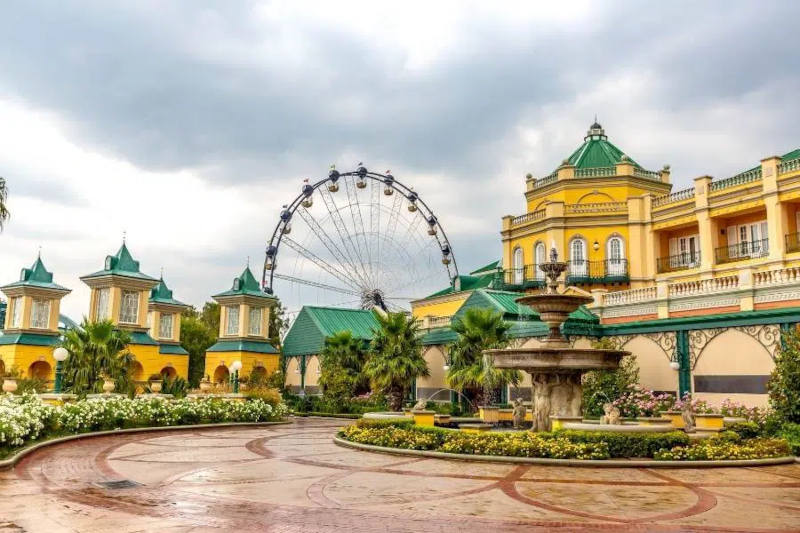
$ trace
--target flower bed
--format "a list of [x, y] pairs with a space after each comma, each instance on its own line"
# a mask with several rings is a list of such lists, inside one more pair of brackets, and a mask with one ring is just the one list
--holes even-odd
[[84, 400], [59, 406], [51, 406], [40, 401], [36, 395], [6, 396], [0, 396], [0, 458], [9, 454], [15, 449], [35, 440], [57, 436], [112, 429], [160, 426], [176, 426], [192, 424], [233, 422], [255, 422], [277, 420], [286, 414], [286, 407], [280, 403], [273, 405], [261, 399], [245, 401], [229, 401], [222, 399], [190, 399], [136, 398], [132, 399], [116, 397], [105, 399]]
[[339, 431], [339, 437], [350, 442], [392, 448], [433, 451], [458, 454], [561, 459], [570, 459], [651, 458], [657, 460], [687, 460], [760, 459], [789, 456], [789, 444], [783, 439], [741, 439], [737, 433], [727, 432], [723, 435], [692, 443], [684, 432], [656, 433], [632, 433], [626, 434], [564, 430], [547, 433], [519, 432], [492, 432], [475, 434], [437, 428], [425, 428], [412, 425], [411, 421], [371, 420], [363, 419]]

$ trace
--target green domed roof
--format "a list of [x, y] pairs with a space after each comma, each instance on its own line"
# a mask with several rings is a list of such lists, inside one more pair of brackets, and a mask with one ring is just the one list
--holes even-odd
[[[605, 167], [612, 167], [618, 163], [622, 158], [626, 154], [612, 143], [608, 141], [604, 131], [601, 125], [595, 121], [590, 127], [584, 139], [584, 143], [570, 155], [571, 156], [565, 161], [579, 169]], [[637, 167], [641, 168], [636, 162], [629, 158], [630, 163]]]

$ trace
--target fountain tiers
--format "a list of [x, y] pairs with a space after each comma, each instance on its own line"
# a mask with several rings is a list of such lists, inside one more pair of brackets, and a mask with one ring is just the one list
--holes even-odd
[[572, 312], [593, 301], [592, 297], [576, 294], [561, 294], [557, 292], [559, 278], [566, 268], [566, 263], [558, 262], [554, 247], [551, 251], [551, 261], [539, 266], [549, 279], [547, 293], [524, 296], [515, 300], [520, 304], [529, 306], [538, 312], [541, 320], [549, 327], [549, 334], [538, 348], [524, 348], [489, 350], [484, 352], [492, 356], [496, 367], [518, 369], [529, 373], [532, 377], [533, 431], [549, 431], [551, 427], [551, 415], [582, 417], [582, 373], [594, 370], [612, 370], [618, 368], [621, 358], [630, 353], [622, 350], [604, 349], [586, 349], [572, 348], [561, 332], [561, 326]]

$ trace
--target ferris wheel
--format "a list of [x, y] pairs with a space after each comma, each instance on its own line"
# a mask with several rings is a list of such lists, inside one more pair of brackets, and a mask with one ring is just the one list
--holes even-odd
[[291, 203], [284, 205], [267, 247], [262, 282], [264, 291], [269, 294], [280, 294], [283, 300], [289, 292], [298, 302], [368, 309], [377, 306], [385, 310], [407, 309], [410, 302], [456, 282], [458, 274], [455, 258], [445, 232], [434, 213], [413, 189], [400, 182], [388, 171], [383, 174], [371, 172], [360, 163], [355, 171], [341, 173], [332, 166], [327, 177], [315, 182], [305, 180], [298, 195]]

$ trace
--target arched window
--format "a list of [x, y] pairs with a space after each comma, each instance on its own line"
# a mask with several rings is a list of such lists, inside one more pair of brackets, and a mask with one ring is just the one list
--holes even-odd
[[538, 266], [546, 262], [546, 250], [545, 246], [542, 242], [538, 242], [535, 246], [534, 251], [535, 264], [534, 265], [534, 275], [536, 279], [544, 279], [544, 272]]
[[607, 242], [607, 264], [606, 266], [608, 274], [613, 275], [623, 275], [625, 272], [625, 257], [623, 240], [619, 237], [611, 237]]
[[517, 246], [513, 253], [513, 284], [523, 284], [523, 279], [524, 265], [523, 252], [521, 248]]
[[587, 275], [588, 269], [588, 263], [586, 259], [586, 242], [581, 238], [575, 238], [571, 241], [570, 248], [570, 274], [578, 276], [583, 276]]

